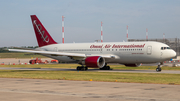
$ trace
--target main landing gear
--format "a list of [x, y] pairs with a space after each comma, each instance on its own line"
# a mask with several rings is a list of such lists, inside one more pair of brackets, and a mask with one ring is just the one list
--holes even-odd
[[[84, 71], [88, 70], [88, 67], [84, 66], [79, 66], [76, 68], [78, 72], [79, 70]], [[101, 70], [110, 70], [110, 66], [106, 66], [106, 65], [102, 68], [99, 69]]]
[[82, 66], [78, 66], [77, 68], [78, 72], [80, 70], [84, 71], [88, 70], [88, 67], [84, 66], [86, 67]]
[[110, 66], [109, 65], [108, 67], [106, 63], [105, 65], [102, 69], [101, 67], [100, 70], [110, 70]]

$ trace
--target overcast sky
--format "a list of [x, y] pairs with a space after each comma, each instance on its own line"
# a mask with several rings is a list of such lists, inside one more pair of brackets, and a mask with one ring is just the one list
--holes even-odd
[[164, 32], [167, 38], [180, 38], [180, 0], [1, 0], [0, 3], [0, 47], [9, 46], [37, 46], [37, 43], [33, 28], [30, 17], [30, 15], [37, 15], [37, 16], [54, 39], [56, 42], [61, 43], [62, 41], [62, 15], [66, 16], [65, 17], [65, 43], [70, 43], [74, 42], [78, 43], [89, 42], [93, 42], [98, 39], [100, 39], [101, 29], [101, 20], [103, 23], [103, 34], [104, 42], [116, 42], [126, 40], [126, 26], [129, 25], [129, 38], [138, 39], [142, 39], [146, 38], [146, 27], [148, 30], [149, 38], [163, 38], [163, 34]]

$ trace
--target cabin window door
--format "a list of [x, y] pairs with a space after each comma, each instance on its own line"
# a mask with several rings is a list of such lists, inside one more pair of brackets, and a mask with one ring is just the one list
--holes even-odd
[[152, 53], [152, 46], [148, 46], [147, 49], [147, 55], [151, 55]]

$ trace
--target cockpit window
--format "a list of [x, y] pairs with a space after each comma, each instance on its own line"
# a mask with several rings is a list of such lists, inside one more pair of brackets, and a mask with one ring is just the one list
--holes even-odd
[[161, 50], [170, 49], [172, 48], [169, 47], [161, 47]]

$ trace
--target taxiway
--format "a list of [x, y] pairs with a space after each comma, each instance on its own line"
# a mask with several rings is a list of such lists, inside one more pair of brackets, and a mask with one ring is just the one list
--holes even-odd
[[83, 81], [79, 81], [57, 80], [52, 80], [30, 79], [25, 79], [5, 78], [0, 78], [0, 100], [3, 101], [90, 101], [94, 100], [103, 101], [115, 101], [119, 100], [128, 101], [178, 101], [180, 98], [178, 95], [180, 91], [180, 86], [178, 85], [173, 85], [151, 84], [130, 83], [108, 82], [101, 82]]

